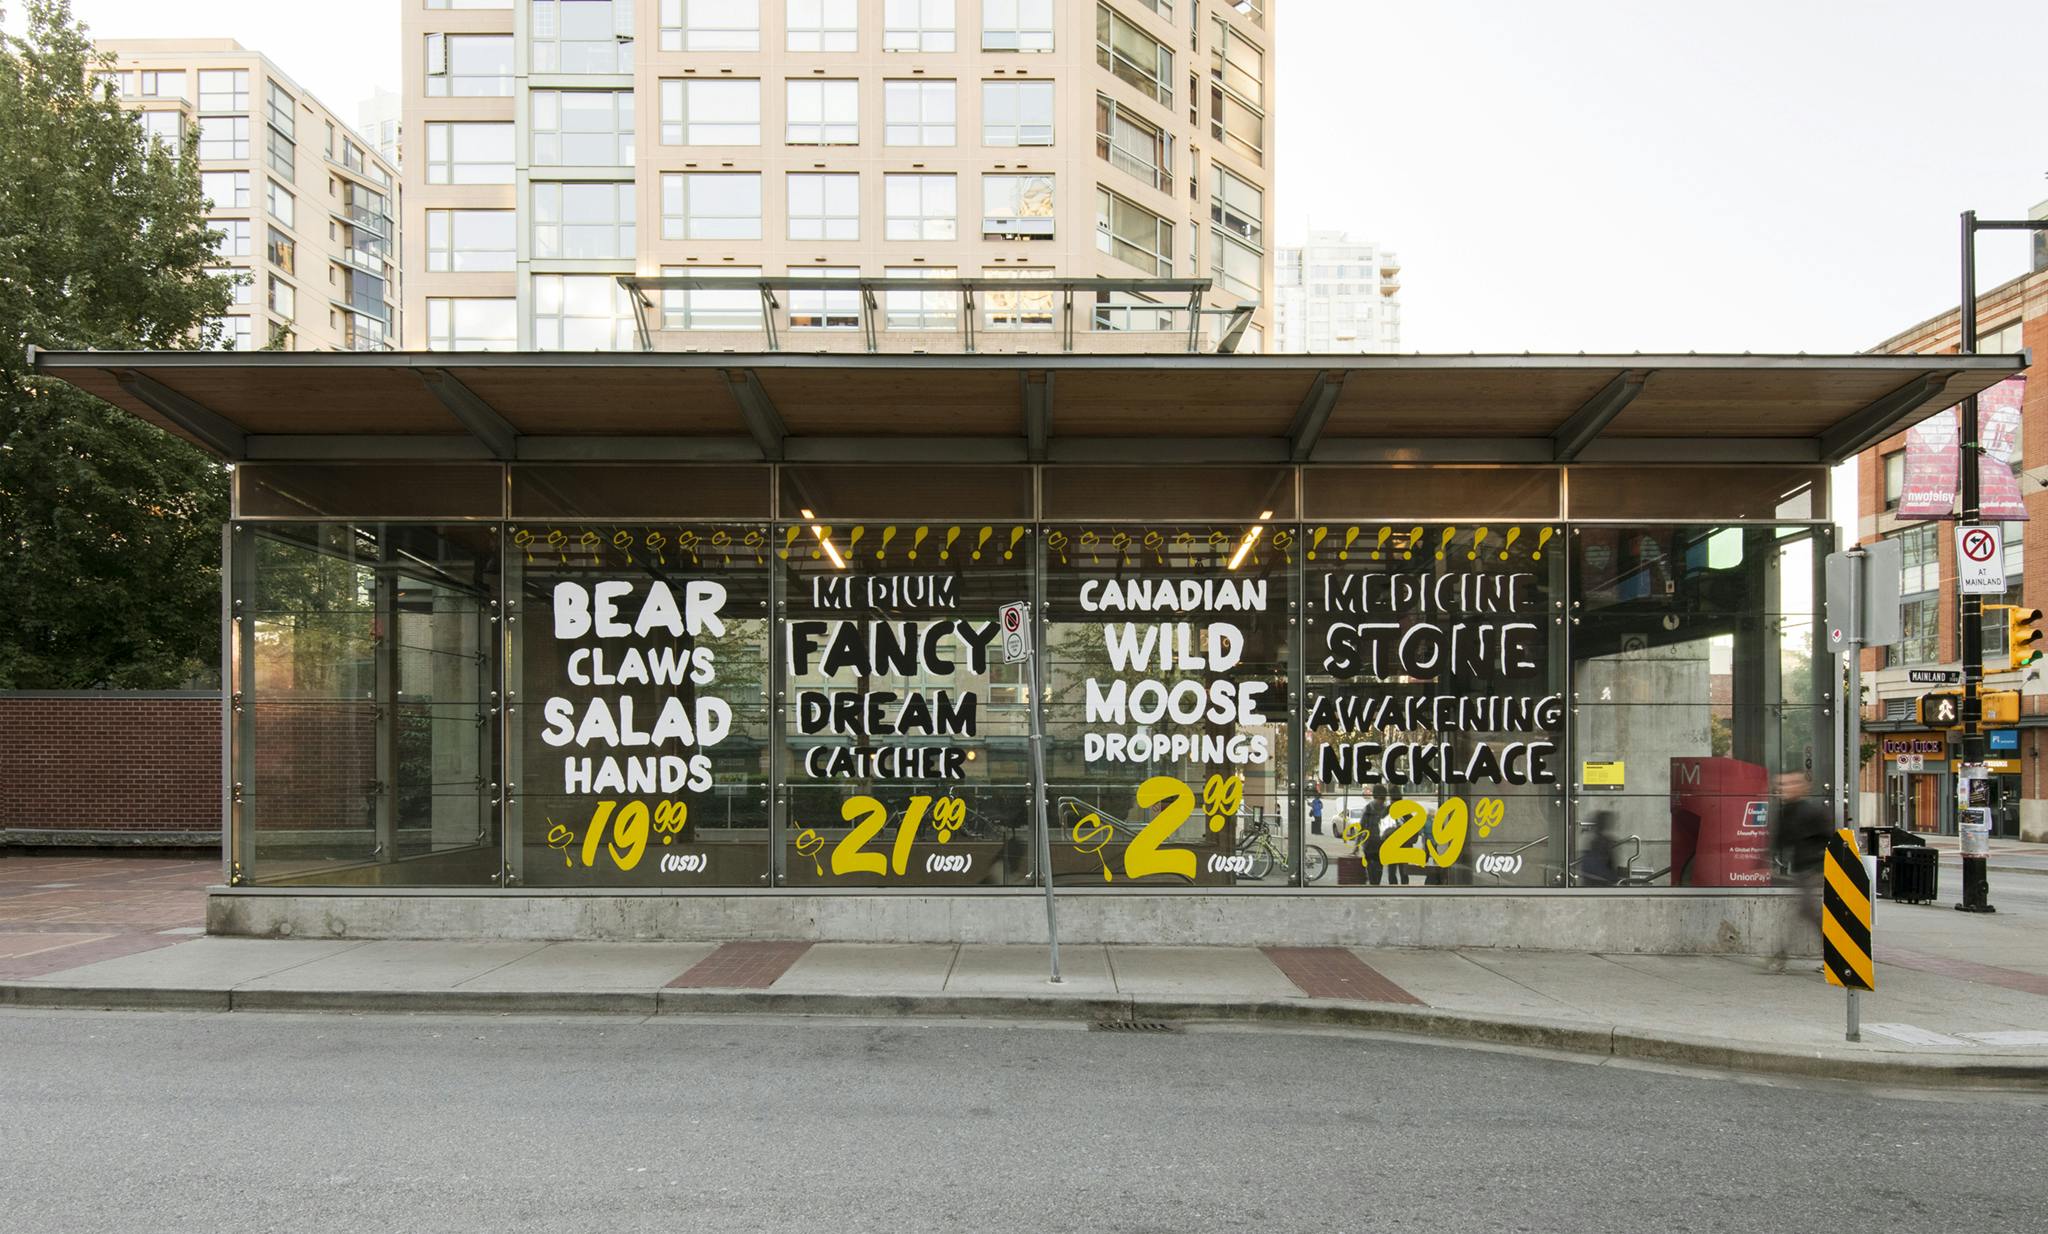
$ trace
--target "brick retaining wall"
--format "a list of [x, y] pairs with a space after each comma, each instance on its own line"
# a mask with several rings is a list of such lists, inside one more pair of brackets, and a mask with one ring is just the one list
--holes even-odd
[[92, 692], [0, 692], [0, 844], [78, 843], [99, 845], [218, 844], [220, 825], [220, 702], [218, 694], [199, 692]]

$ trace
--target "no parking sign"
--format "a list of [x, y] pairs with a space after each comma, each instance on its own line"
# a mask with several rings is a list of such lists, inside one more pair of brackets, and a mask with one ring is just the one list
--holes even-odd
[[1028, 604], [1021, 602], [1005, 604], [1000, 610], [1000, 617], [1005, 663], [1014, 663], [1030, 658], [1033, 652], [1033, 646]]

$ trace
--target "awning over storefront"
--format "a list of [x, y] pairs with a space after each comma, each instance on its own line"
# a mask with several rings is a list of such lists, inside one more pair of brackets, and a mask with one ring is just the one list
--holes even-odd
[[362, 353], [32, 352], [36, 372], [63, 379], [231, 460], [456, 459], [519, 460], [1110, 462], [1834, 463], [2022, 369], [2026, 355], [1109, 356], [630, 353]]

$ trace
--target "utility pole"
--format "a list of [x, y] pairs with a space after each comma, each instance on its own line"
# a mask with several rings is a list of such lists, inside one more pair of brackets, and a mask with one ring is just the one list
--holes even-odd
[[[1962, 739], [1960, 787], [1967, 794], [1970, 774], [1983, 775], [1987, 752], [1982, 723], [1982, 598], [1974, 594], [1961, 595], [1963, 688], [1961, 702]], [[1959, 308], [1959, 352], [1974, 355], [1978, 342], [1975, 236], [1980, 230], [2048, 231], [2048, 220], [1979, 220], [1973, 210], [1961, 214], [1961, 298]], [[1983, 446], [1980, 440], [1978, 395], [1971, 394], [1963, 402], [1960, 415], [1959, 452], [1962, 525], [1982, 520], [1980, 473]], [[1971, 853], [1968, 839], [1964, 840], [1962, 862], [1963, 900], [1954, 907], [1963, 912], [1993, 912], [1988, 896], [1988, 853]]]

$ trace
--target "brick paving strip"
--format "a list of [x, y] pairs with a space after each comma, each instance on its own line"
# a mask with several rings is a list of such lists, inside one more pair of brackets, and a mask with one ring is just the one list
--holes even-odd
[[1341, 947], [1273, 947], [1260, 949], [1308, 997], [1416, 1005], [1424, 1005], [1422, 1001], [1365, 963], [1349, 950]]
[[812, 946], [811, 942], [736, 942], [724, 944], [668, 984], [669, 988], [764, 989], [772, 985]]
[[146, 857], [27, 857], [0, 860], [0, 980], [34, 979], [96, 962], [189, 942], [195, 933], [168, 934], [164, 931], [203, 929], [207, 886], [220, 880], [218, 862]]
[[1901, 948], [1881, 947], [1876, 958], [1880, 964], [1886, 964], [1975, 983], [1991, 985], [2048, 997], [2048, 975], [2033, 973]]

